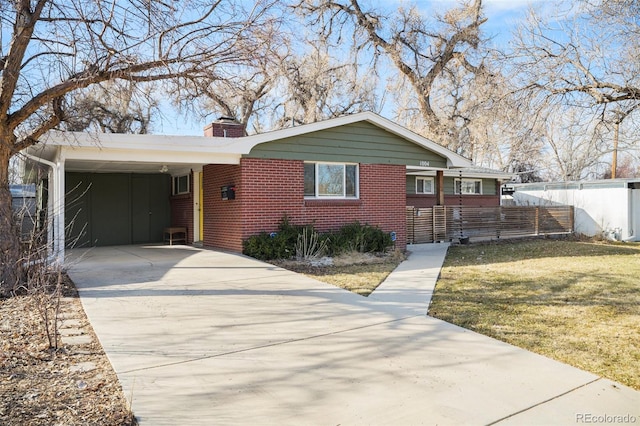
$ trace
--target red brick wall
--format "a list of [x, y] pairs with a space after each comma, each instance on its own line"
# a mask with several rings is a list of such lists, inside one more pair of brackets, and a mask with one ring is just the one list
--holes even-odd
[[[458, 195], [445, 195], [445, 205], [453, 206], [462, 205], [466, 206], [483, 207], [500, 206], [500, 195], [464, 195], [461, 197]], [[428, 208], [436, 205], [436, 195], [408, 194], [406, 197], [406, 205], [418, 208]]]
[[228, 122], [215, 122], [210, 124], [204, 128], [204, 136], [211, 137], [226, 137], [233, 138], [242, 137], [246, 135], [246, 133], [244, 125], [238, 123]]
[[188, 194], [175, 195], [170, 198], [171, 218], [171, 227], [183, 227], [187, 228], [187, 243], [189, 244], [194, 241], [193, 230], [193, 173], [191, 173], [189, 179], [191, 192]]
[[387, 232], [395, 231], [397, 235], [397, 247], [404, 249], [406, 245], [405, 186], [405, 167], [393, 165], [375, 165], [361, 164], [359, 168], [360, 176], [360, 200], [304, 200], [304, 165], [303, 161], [250, 159], [241, 159], [242, 170], [241, 193], [237, 196], [242, 198], [242, 210], [244, 223], [242, 239], [263, 231], [269, 232], [275, 231], [285, 213], [293, 224], [303, 224], [314, 223], [316, 229], [323, 231], [334, 230], [347, 223], [358, 221], [363, 224], [375, 225]]
[[[204, 227], [203, 244], [207, 246], [240, 252], [242, 251], [242, 201], [244, 197], [244, 190], [241, 180], [240, 165], [208, 165], [203, 168], [203, 216]], [[236, 200], [222, 200], [220, 188], [231, 184], [236, 185]]]
[[193, 243], [193, 203], [191, 194], [184, 194], [171, 197], [170, 203], [171, 207], [171, 227], [183, 227], [187, 228], [187, 243]]

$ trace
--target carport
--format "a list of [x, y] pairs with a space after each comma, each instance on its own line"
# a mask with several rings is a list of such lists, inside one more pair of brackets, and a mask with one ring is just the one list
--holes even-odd
[[[169, 206], [173, 176], [193, 175], [192, 194], [200, 193], [200, 174], [205, 164], [239, 164], [241, 154], [250, 149], [222, 138], [209, 138], [197, 136], [98, 134], [67, 132], [50, 132], [41, 143], [22, 152], [29, 162], [45, 169], [48, 194], [46, 207], [48, 214], [48, 243], [51, 257], [63, 263], [65, 248], [161, 242], [163, 229], [171, 224], [171, 212]], [[192, 196], [193, 217], [190, 221], [195, 236], [199, 235], [201, 206], [199, 196]]]

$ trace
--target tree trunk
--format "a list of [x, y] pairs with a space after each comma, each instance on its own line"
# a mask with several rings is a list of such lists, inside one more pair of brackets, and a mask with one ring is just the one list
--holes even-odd
[[20, 275], [21, 264], [20, 259], [20, 240], [15, 223], [12, 207], [12, 198], [9, 186], [9, 161], [11, 157], [11, 153], [7, 146], [1, 140], [0, 145], [0, 297], [7, 297], [17, 287]]

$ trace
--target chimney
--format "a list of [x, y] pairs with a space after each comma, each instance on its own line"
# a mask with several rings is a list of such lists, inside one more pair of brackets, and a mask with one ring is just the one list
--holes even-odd
[[225, 137], [234, 138], [246, 136], [245, 127], [244, 125], [238, 122], [232, 117], [226, 117], [222, 116], [204, 128], [204, 136], [211, 137]]

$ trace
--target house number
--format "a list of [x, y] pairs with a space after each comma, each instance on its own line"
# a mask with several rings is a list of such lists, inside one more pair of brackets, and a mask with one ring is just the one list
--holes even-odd
[[419, 163], [419, 165], [423, 167], [427, 167], [430, 166], [430, 162], [428, 161], [421, 160]]

